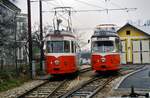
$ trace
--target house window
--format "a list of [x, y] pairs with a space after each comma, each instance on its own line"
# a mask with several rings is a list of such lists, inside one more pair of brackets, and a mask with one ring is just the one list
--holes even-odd
[[19, 47], [18, 49], [17, 58], [20, 60], [24, 59], [23, 58], [23, 47]]
[[126, 35], [130, 35], [130, 31], [126, 31]]

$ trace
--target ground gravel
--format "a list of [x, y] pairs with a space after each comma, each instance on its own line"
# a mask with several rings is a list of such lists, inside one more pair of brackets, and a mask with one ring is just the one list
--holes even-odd
[[44, 82], [44, 80], [31, 80], [33, 81], [26, 82], [20, 86], [6, 91], [5, 92], [1, 92], [0, 94], [0, 98], [16, 98], [17, 96], [22, 94], [30, 89], [31, 89], [36, 86]]

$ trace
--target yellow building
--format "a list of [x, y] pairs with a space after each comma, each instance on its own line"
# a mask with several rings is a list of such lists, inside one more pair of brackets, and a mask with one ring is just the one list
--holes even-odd
[[143, 64], [150, 63], [150, 26], [135, 26], [128, 23], [127, 24], [120, 28], [117, 32], [121, 39], [122, 47], [122, 53], [121, 57], [122, 61], [122, 64]]

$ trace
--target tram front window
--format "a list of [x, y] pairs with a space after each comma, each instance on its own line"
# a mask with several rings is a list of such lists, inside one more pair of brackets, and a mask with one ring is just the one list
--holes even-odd
[[48, 41], [47, 44], [47, 52], [50, 53], [69, 53], [70, 51], [70, 42], [68, 41]]
[[114, 46], [113, 41], [96, 41], [92, 43], [92, 51], [95, 52], [112, 52], [114, 50]]

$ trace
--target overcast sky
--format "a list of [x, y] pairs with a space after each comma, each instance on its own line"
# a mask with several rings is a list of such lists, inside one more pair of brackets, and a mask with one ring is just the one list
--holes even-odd
[[[105, 11], [101, 12], [97, 12], [75, 13], [72, 14], [72, 19], [74, 28], [94, 28], [96, 25], [104, 23], [111, 23], [121, 26], [123, 25], [129, 20], [135, 21], [140, 20], [144, 21], [150, 19], [150, 11], [149, 13], [150, 7], [150, 0], [52, 0], [47, 2], [42, 0], [43, 10], [44, 11], [52, 10], [54, 7], [65, 6], [69, 6], [76, 10], [95, 10], [108, 9], [106, 8], [111, 9], [116, 8], [114, 9], [125, 8], [137, 8], [137, 10], [131, 11], [128, 12], [123, 10], [121, 11], [109, 11], [108, 13]], [[32, 2], [31, 5], [32, 24], [37, 23], [39, 23], [39, 7], [38, 2]], [[43, 13], [43, 23], [51, 25], [52, 24], [53, 14], [54, 13]], [[18, 0], [17, 5], [22, 11], [22, 13], [27, 13], [27, 5], [26, 1], [28, 0]], [[91, 37], [88, 35], [91, 35], [92, 31], [88, 31], [90, 33], [86, 33], [85, 36], [87, 36], [87, 39]], [[82, 31], [82, 32], [86, 32], [87, 31]]]
[[[120, 8], [138, 8], [137, 10], [133, 11], [125, 12], [127, 11], [110, 11], [109, 10], [108, 15], [106, 11], [100, 12], [95, 12], [79, 13], [74, 13], [72, 14], [74, 25], [74, 26], [85, 27], [92, 27], [98, 24], [103, 23], [114, 23], [118, 25], [122, 25], [126, 23], [128, 19], [129, 20], [145, 20], [150, 19], [150, 11], [149, 13], [150, 8], [149, 3], [150, 5], [150, 0], [53, 0], [46, 2], [47, 1], [43, 1], [43, 11], [52, 10], [52, 8], [60, 6], [68, 6], [72, 7], [76, 10], [82, 10], [82, 9], [86, 10], [88, 9], [93, 10], [104, 9], [109, 8], [107, 9], [115, 8], [119, 9]], [[39, 18], [38, 2], [33, 2], [31, 3], [32, 9], [32, 23], [37, 22], [38, 22]], [[18, 0], [17, 6], [22, 9], [22, 12], [25, 13], [27, 12], [27, 6], [26, 8], [27, 3], [25, 2], [28, 0]], [[46, 23], [50, 24], [53, 17], [52, 18], [53, 13], [43, 13], [43, 22]], [[105, 2], [106, 1], [108, 2]]]

